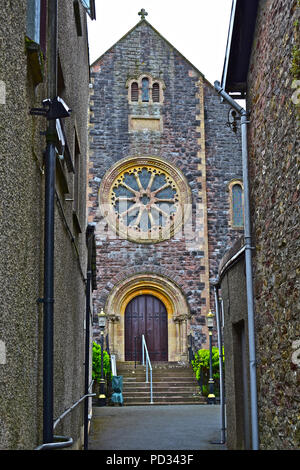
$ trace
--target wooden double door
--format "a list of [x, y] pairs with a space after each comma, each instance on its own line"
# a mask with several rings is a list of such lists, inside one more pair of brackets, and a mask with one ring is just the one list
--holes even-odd
[[157, 298], [151, 295], [139, 295], [130, 301], [125, 310], [125, 361], [135, 361], [135, 350], [137, 362], [142, 360], [142, 335], [146, 336], [145, 337], [148, 350], [151, 361], [168, 361], [168, 335], [167, 312], [164, 304]]

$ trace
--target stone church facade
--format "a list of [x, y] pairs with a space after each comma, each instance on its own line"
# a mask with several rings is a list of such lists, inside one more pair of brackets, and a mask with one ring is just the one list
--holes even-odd
[[141, 334], [145, 334], [150, 356], [154, 360], [178, 361], [187, 359], [188, 336], [192, 335], [196, 348], [208, 348], [206, 317], [210, 309], [214, 310], [210, 280], [217, 275], [218, 264], [227, 247], [243, 233], [243, 196], [240, 139], [227, 125], [230, 109], [226, 103], [222, 103], [214, 88], [196, 68], [184, 57], [143, 17], [137, 25], [91, 65], [90, 128], [90, 148], [88, 178], [88, 221], [95, 224], [97, 251], [97, 290], [94, 296], [94, 339], [98, 339], [97, 315], [102, 308], [108, 316], [108, 329], [110, 349], [121, 361], [134, 359], [135, 336], [140, 351]]

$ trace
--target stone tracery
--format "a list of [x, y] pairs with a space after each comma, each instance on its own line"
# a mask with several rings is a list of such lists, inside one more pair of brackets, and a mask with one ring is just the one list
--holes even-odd
[[132, 157], [121, 161], [105, 176], [100, 189], [100, 206], [105, 207], [106, 213], [109, 223], [115, 227], [119, 236], [134, 241], [138, 241], [143, 243], [160, 241], [170, 238], [181, 225], [183, 220], [182, 216], [188, 217], [191, 199], [188, 185], [180, 171], [167, 162], [157, 157]]
[[112, 192], [111, 200], [117, 215], [127, 227], [132, 227], [138, 232], [158, 230], [170, 223], [174, 217], [178, 207], [179, 202], [178, 190], [173, 180], [165, 173], [152, 167], [145, 167], [141, 168], [134, 168], [127, 171], [120, 176], [115, 183]]

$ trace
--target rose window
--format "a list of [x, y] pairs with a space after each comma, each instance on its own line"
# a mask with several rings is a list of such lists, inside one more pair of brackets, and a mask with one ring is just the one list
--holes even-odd
[[183, 205], [189, 201], [189, 191], [183, 176], [169, 164], [152, 156], [148, 160], [136, 157], [131, 160], [126, 160], [125, 164], [119, 163], [119, 172], [116, 167], [111, 170], [110, 177], [105, 177], [100, 189], [100, 203], [106, 203], [106, 214], [119, 235], [133, 241], [144, 242], [155, 242], [170, 238], [178, 226], [182, 224], [182, 215]]
[[158, 231], [165, 227], [171, 223], [178, 207], [178, 191], [175, 184], [169, 176], [154, 168], [149, 167], [147, 168], [135, 168], [126, 172], [119, 177], [112, 190], [111, 200], [120, 221], [128, 227], [132, 227], [137, 233], [146, 232], [154, 230]]

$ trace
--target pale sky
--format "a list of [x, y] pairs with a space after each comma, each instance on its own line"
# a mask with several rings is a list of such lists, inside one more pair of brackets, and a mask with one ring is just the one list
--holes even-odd
[[88, 18], [90, 61], [92, 63], [118, 41], [140, 21], [139, 11], [143, 8], [148, 12], [147, 21], [166, 39], [198, 69], [199, 69], [212, 84], [217, 80], [221, 81], [230, 16], [232, 0], [96, 0], [96, 21], [92, 21]]

